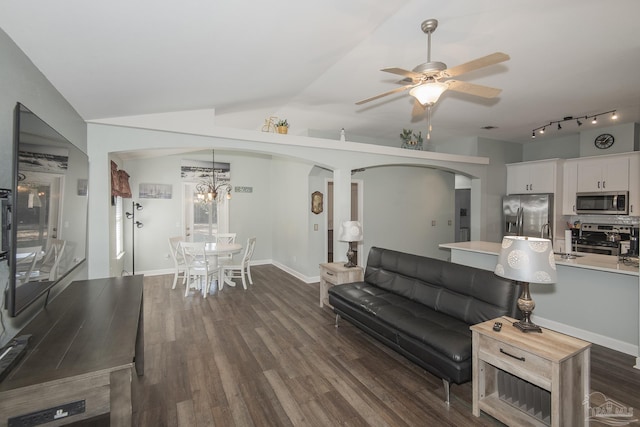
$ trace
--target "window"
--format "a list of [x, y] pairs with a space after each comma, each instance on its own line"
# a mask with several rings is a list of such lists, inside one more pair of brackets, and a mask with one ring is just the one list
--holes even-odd
[[120, 258], [124, 254], [123, 233], [123, 198], [119, 196], [115, 196], [115, 252], [116, 258]]
[[229, 200], [223, 196], [218, 196], [218, 202], [206, 202], [198, 198], [198, 194], [194, 183], [185, 183], [183, 189], [184, 200], [185, 236], [189, 241], [211, 241], [214, 235], [218, 233], [227, 233], [229, 229]]

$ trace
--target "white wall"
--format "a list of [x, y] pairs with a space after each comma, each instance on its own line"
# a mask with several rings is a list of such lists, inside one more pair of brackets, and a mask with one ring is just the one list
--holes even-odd
[[455, 241], [454, 216], [455, 192], [455, 178], [453, 173], [439, 170], [417, 167], [384, 166], [370, 169], [357, 174], [357, 178], [364, 180], [364, 213], [363, 232], [364, 236], [363, 247], [364, 254], [368, 254], [371, 247], [375, 246], [437, 258], [446, 259], [448, 254], [438, 249], [439, 244]]

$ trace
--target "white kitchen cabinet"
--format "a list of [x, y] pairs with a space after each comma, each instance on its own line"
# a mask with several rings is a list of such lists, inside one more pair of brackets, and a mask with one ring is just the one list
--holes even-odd
[[521, 194], [556, 193], [557, 179], [557, 160], [544, 161], [526, 162], [511, 164], [507, 164], [507, 194]]
[[640, 152], [630, 154], [629, 159], [629, 215], [634, 216], [640, 216]]
[[564, 162], [563, 169], [563, 189], [562, 212], [563, 215], [576, 215], [576, 199], [578, 176], [578, 159], [569, 159]]
[[577, 188], [577, 192], [595, 192], [618, 191], [627, 191], [629, 188], [629, 155], [623, 155], [625, 156], [597, 157], [580, 159], [578, 163]]

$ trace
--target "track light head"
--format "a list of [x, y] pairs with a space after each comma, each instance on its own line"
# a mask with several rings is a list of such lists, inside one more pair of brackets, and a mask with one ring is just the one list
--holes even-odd
[[562, 127], [560, 123], [557, 124], [557, 129], [560, 130], [562, 129]]
[[617, 120], [618, 118], [617, 112], [615, 111], [613, 111], [611, 118], [613, 120]]
[[591, 123], [593, 124], [597, 124], [597, 116], [594, 116]]
[[581, 126], [582, 124], [582, 123], [578, 118], [576, 121], [578, 126]]

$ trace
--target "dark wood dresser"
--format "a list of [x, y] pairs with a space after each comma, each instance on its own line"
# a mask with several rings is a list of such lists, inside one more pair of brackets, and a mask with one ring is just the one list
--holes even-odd
[[131, 390], [133, 367], [139, 376], [144, 374], [143, 289], [143, 276], [133, 276], [77, 281], [72, 283], [38, 314], [18, 335], [31, 334], [27, 352], [20, 362], [0, 384], [0, 426], [21, 425], [63, 425], [109, 412], [111, 426], [131, 426]]

